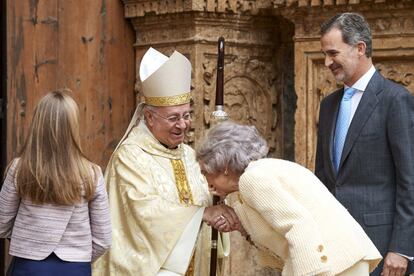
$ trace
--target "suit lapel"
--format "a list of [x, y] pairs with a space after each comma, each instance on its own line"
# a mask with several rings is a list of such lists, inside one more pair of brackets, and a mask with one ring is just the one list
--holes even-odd
[[375, 72], [366, 89], [363, 93], [363, 95], [355, 113], [348, 131], [343, 150], [339, 167], [339, 171], [350, 152], [356, 140], [359, 136], [364, 126], [379, 102], [377, 95], [382, 91], [383, 77], [377, 72]]

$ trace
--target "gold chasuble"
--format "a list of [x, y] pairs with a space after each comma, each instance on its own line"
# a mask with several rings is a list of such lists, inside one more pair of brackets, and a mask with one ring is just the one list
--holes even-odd
[[[182, 144], [175, 149], [167, 149], [156, 140], [146, 126], [142, 119], [137, 127], [133, 128], [126, 139], [114, 153], [106, 169], [105, 176], [110, 205], [113, 239], [111, 249], [93, 264], [93, 276], [104, 275], [120, 276], [185, 275], [191, 262], [191, 269], [194, 275], [200, 276], [209, 275], [211, 229], [201, 221], [204, 208], [212, 203], [206, 182], [200, 171], [194, 152], [189, 146]], [[182, 242], [187, 246], [179, 246]], [[190, 237], [194, 237], [192, 243]]]

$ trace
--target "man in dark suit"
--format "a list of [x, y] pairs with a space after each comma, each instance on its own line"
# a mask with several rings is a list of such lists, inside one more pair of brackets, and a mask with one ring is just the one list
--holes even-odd
[[405, 275], [414, 270], [412, 263], [414, 252], [414, 97], [403, 87], [384, 78], [373, 66], [371, 57], [372, 53], [371, 31], [368, 24], [361, 15], [354, 13], [344, 13], [335, 16], [321, 26], [321, 45], [325, 58], [325, 64], [331, 71], [337, 81], [343, 82], [345, 87], [333, 92], [322, 101], [320, 110], [315, 173], [320, 179], [361, 225], [383, 256], [383, 264], [378, 267], [372, 275], [392, 276], [397, 275]]

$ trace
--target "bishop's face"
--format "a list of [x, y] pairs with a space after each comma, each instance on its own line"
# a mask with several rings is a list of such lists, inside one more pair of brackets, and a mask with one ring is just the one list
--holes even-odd
[[183, 143], [186, 133], [190, 127], [191, 122], [190, 109], [190, 104], [181, 104], [183, 105], [160, 107], [151, 107], [145, 110], [145, 114], [147, 125], [150, 130], [154, 136], [158, 141], [164, 145], [169, 148], [176, 148], [179, 144]]

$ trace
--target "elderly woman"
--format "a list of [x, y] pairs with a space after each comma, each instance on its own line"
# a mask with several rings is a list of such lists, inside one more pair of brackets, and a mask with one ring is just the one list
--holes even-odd
[[[243, 225], [238, 230], [255, 246], [259, 249], [261, 264], [282, 270], [282, 276], [309, 275], [345, 275], [362, 276], [367, 275], [377, 266], [381, 259], [381, 255], [360, 226], [311, 171], [295, 163], [278, 159], [266, 158], [268, 150], [267, 144], [254, 127], [241, 125], [231, 122], [224, 122], [211, 129], [204, 141], [197, 150], [197, 159], [213, 194], [227, 197]], [[226, 225], [224, 217], [215, 221], [216, 225]]]

